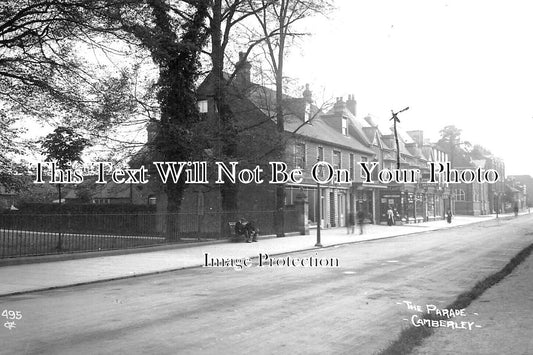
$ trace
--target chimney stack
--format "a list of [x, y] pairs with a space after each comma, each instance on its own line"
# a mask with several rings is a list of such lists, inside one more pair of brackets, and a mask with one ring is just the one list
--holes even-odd
[[239, 60], [236, 65], [237, 74], [236, 77], [237, 81], [242, 84], [250, 84], [251, 78], [251, 63], [246, 60], [244, 52], [239, 52]]
[[336, 102], [334, 105], [334, 112], [338, 113], [342, 113], [346, 107], [346, 103], [343, 101], [343, 97], [337, 97]]
[[346, 106], [353, 116], [356, 116], [356, 100], [354, 99], [354, 95], [352, 94], [353, 95], [348, 95], [348, 99], [346, 103]]
[[305, 87], [305, 89], [302, 94], [303, 96], [303, 97], [307, 103], [312, 103], [312, 91], [310, 91], [309, 86], [309, 84], [306, 84]]

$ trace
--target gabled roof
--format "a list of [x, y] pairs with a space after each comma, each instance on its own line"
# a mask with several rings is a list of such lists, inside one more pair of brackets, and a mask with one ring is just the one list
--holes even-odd
[[[383, 153], [383, 160], [386, 161], [396, 161], [397, 159], [395, 152], [390, 150], [384, 150]], [[402, 158], [401, 159], [402, 161]]]
[[[334, 145], [341, 146], [348, 149], [371, 155], [375, 155], [373, 151], [351, 136], [346, 136], [336, 130], [328, 124], [321, 117], [313, 120], [311, 124], [307, 124], [303, 126], [298, 130], [297, 134], [304, 137]], [[302, 123], [300, 119], [293, 115], [285, 117], [285, 129], [289, 132], [299, 127]]]
[[[375, 154], [371, 149], [366, 146], [370, 144], [359, 127], [360, 137], [365, 142], [363, 143], [355, 137], [351, 135], [346, 136], [332, 127], [327, 123], [328, 115], [323, 113], [316, 105], [309, 103], [309, 110], [310, 121], [304, 124], [306, 105], [306, 98], [295, 98], [284, 94], [283, 110], [284, 108], [284, 127], [286, 132], [290, 134], [294, 133], [299, 136], [352, 150], [371, 155]], [[265, 116], [270, 117], [275, 123], [275, 108], [276, 102], [275, 91], [259, 85], [251, 85], [246, 98], [256, 106]], [[358, 124], [350, 120], [352, 128], [349, 132], [354, 133], [353, 128]]]
[[380, 138], [379, 140], [378, 130], [377, 127], [363, 127], [363, 131], [370, 142], [373, 145], [381, 147], [382, 143]]
[[410, 143], [405, 145], [407, 146], [406, 147], [409, 152], [411, 156], [422, 160], [426, 160], [425, 156], [423, 155], [422, 150], [415, 144], [417, 143]]
[[[398, 144], [400, 148], [401, 162], [402, 163], [407, 163], [406, 157], [408, 158], [412, 157], [410, 153], [407, 149], [402, 139], [398, 138]], [[393, 151], [395, 156], [396, 150], [397, 152], [395, 138], [393, 134], [389, 134], [387, 135], [382, 135], [382, 138], [391, 151]]]
[[425, 160], [430, 161], [434, 161], [437, 159], [435, 159], [433, 150], [431, 146], [427, 144], [424, 144], [421, 148], [422, 153], [424, 156]]
[[325, 120], [329, 117], [333, 117], [346, 118], [348, 121], [348, 127], [349, 133], [357, 139], [360, 140], [363, 145], [368, 146], [372, 144], [373, 137], [369, 138], [364, 131], [364, 127], [371, 127], [365, 120], [362, 120], [357, 117], [346, 107], [345, 103], [341, 100], [337, 102], [333, 108], [329, 110], [329, 112], [323, 116]]

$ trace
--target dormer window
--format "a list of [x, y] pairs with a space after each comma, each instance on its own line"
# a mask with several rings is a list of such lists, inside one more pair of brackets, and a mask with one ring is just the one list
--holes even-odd
[[342, 117], [342, 134], [346, 136], [348, 135], [348, 124], [347, 119], [346, 117]]
[[305, 104], [304, 121], [304, 122], [308, 122], [310, 120], [311, 110], [311, 106], [309, 102], [306, 102]]
[[208, 111], [208, 100], [201, 100], [197, 102], [199, 113], [207, 113]]

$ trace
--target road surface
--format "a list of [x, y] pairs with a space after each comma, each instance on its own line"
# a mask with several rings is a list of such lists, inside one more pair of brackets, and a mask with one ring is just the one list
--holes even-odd
[[372, 354], [384, 348], [407, 326], [414, 311], [406, 309], [405, 301], [420, 305], [447, 306], [460, 293], [471, 288], [478, 281], [500, 269], [520, 250], [533, 242], [533, 216], [529, 215], [509, 220], [494, 220], [471, 226], [335, 247], [313, 252], [292, 253], [287, 255], [293, 260], [311, 257], [338, 260], [339, 267], [259, 267], [255, 259], [251, 267], [241, 269], [217, 267], [189, 269], [155, 275], [0, 298], [0, 310], [20, 311], [22, 318], [16, 321], [16, 328], [0, 327], [0, 353], [4, 354], [138, 354], [212, 354], [240, 353], [318, 354], [331, 353]]

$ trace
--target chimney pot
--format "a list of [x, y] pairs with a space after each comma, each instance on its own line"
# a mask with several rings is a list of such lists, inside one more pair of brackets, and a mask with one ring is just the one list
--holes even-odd
[[251, 76], [250, 74], [251, 68], [251, 64], [246, 60], [245, 55], [246, 57], [245, 52], [239, 52], [239, 60], [236, 65], [237, 74], [236, 76], [237, 80], [240, 84], [244, 84], [246, 85], [250, 84], [251, 80]]
[[334, 106], [334, 111], [337, 112], [342, 112], [346, 106], [344, 100], [343, 102], [343, 97], [337, 97], [337, 100]]
[[309, 88], [309, 84], [306, 84], [305, 87], [305, 89], [302, 94], [306, 102], [312, 103], [312, 92]]

